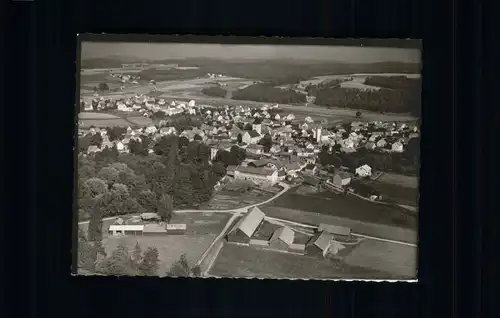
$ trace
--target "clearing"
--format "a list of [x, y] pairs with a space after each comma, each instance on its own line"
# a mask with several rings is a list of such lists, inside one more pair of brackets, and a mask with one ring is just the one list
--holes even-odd
[[80, 127], [85, 128], [89, 128], [87, 127], [94, 126], [99, 128], [114, 127], [126, 127], [130, 125], [131, 125], [131, 123], [124, 119], [118, 118], [116, 119], [85, 119], [81, 120], [82, 125], [81, 123]]
[[381, 182], [376, 181], [372, 181], [365, 183], [376, 191], [382, 196], [383, 200], [389, 200], [396, 203], [406, 205], [417, 207], [418, 205], [418, 198], [419, 192], [417, 188], [411, 187], [407, 187], [400, 185]]
[[210, 275], [222, 277], [269, 278], [315, 278], [319, 279], [336, 278], [391, 278], [391, 274], [376, 270], [368, 269], [357, 266], [349, 266], [338, 261], [313, 256], [290, 254], [277, 252], [251, 247], [234, 245], [226, 243], [222, 249], [209, 273]]
[[202, 212], [176, 213], [174, 212], [170, 221], [170, 223], [181, 223], [186, 224], [187, 228], [186, 235], [196, 235], [217, 234], [217, 235], [221, 232], [232, 215], [228, 213], [208, 213]]
[[78, 115], [79, 119], [83, 120], [86, 119], [119, 119], [121, 118], [117, 116], [112, 114], [107, 113], [91, 112], [80, 112]]
[[323, 223], [347, 227], [351, 228], [353, 232], [370, 236], [378, 237], [382, 237], [386, 239], [406, 242], [416, 244], [418, 240], [418, 235], [416, 230], [409, 229], [381, 224], [372, 223], [363, 221], [323, 214], [279, 207], [265, 206], [261, 206], [261, 210], [265, 213], [267, 217], [272, 217], [310, 225], [317, 226], [321, 223]]
[[312, 195], [304, 195], [298, 194], [292, 189], [265, 206], [280, 207], [318, 213], [356, 220], [365, 222], [398, 226], [411, 229], [417, 229], [418, 223], [416, 215], [402, 208], [386, 205], [378, 204], [357, 198], [353, 196], [337, 194], [327, 191]]
[[147, 126], [152, 124], [152, 119], [144, 116], [132, 116], [125, 118], [129, 121], [137, 125], [143, 126]]
[[417, 188], [418, 188], [419, 184], [419, 182], [418, 177], [401, 175], [402, 174], [388, 173], [384, 172], [377, 180], [378, 181], [391, 184], [408, 187]]
[[357, 247], [345, 258], [345, 262], [350, 265], [367, 267], [376, 270], [383, 270], [405, 279], [412, 279], [416, 278], [417, 272], [417, 248], [393, 243], [370, 240], [365, 240]]

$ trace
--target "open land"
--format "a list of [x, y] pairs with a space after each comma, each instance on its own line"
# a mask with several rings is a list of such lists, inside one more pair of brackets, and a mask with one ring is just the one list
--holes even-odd
[[338, 261], [313, 256], [282, 253], [251, 247], [240, 246], [233, 244], [225, 244], [213, 266], [209, 273], [210, 276], [253, 278], [253, 277], [266, 278], [316, 278], [320, 279], [337, 278], [392, 278], [390, 274], [377, 270], [367, 269], [357, 266], [350, 266]]
[[407, 176], [393, 173], [389, 173], [385, 172], [377, 179], [377, 181], [407, 187], [418, 188], [418, 186], [419, 182], [417, 177]]
[[399, 185], [381, 182], [377, 181], [366, 182], [371, 187], [385, 199], [388, 199], [399, 204], [407, 205], [412, 206], [418, 206], [418, 188], [410, 187]]
[[380, 224], [392, 225], [396, 224], [404, 228], [417, 229], [417, 220], [415, 215], [401, 208], [369, 202], [352, 196], [345, 196], [326, 191], [320, 194], [322, 196], [297, 194], [293, 189], [265, 206], [280, 207], [305, 211], [351, 219]]

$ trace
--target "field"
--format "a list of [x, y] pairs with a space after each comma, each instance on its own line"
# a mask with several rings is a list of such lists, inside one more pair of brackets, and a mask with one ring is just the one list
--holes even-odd
[[137, 125], [143, 126], [147, 126], [152, 124], [152, 119], [147, 117], [141, 116], [129, 116], [131, 117], [127, 117], [127, 120]]
[[385, 205], [377, 204], [354, 197], [335, 194], [327, 191], [314, 195], [300, 195], [291, 190], [275, 200], [266, 206], [281, 207], [319, 213], [366, 222], [390, 225], [399, 226], [411, 229], [417, 229], [417, 220], [416, 216], [401, 208]]
[[347, 256], [345, 260], [347, 264], [355, 266], [362, 266], [371, 268], [375, 270], [382, 270], [390, 272], [402, 278], [408, 279], [412, 279], [416, 278], [417, 270], [417, 248], [392, 243], [370, 240], [365, 240]]
[[[264, 201], [274, 196], [274, 193], [270, 192], [251, 186], [247, 183], [242, 183], [232, 182], [224, 188], [217, 192], [209, 202], [205, 203], [200, 206], [200, 209], [212, 209], [216, 210], [220, 209], [224, 210], [229, 209], [235, 209], [254, 204]], [[272, 189], [276, 193], [280, 191]]]
[[408, 176], [392, 173], [383, 173], [377, 180], [377, 181], [406, 187], [418, 188], [419, 182], [418, 178], [416, 177]]
[[124, 119], [119, 118], [117, 119], [87, 119], [81, 120], [82, 124], [81, 127], [86, 128], [91, 127], [89, 126], [94, 126], [99, 128], [112, 127], [118, 126], [119, 127], [126, 127], [131, 125], [131, 123]]
[[189, 263], [192, 265], [197, 261], [215, 238], [218, 235], [212, 234], [210, 235], [199, 235], [195, 236], [181, 235], [163, 236], [159, 237], [139, 236], [135, 236], [117, 237], [109, 236], [103, 240], [103, 245], [105, 248], [107, 253], [111, 253], [120, 243], [126, 244], [130, 251], [132, 251], [137, 241], [144, 252], [149, 246], [157, 248], [159, 253], [160, 265], [158, 273], [162, 276], [169, 270], [173, 263], [179, 260], [181, 255], [185, 253]]
[[245, 277], [250, 278], [254, 277], [265, 278], [345, 278], [390, 278], [391, 274], [376, 270], [367, 269], [356, 266], [347, 266], [341, 262], [304, 255], [297, 255], [264, 250], [251, 247], [239, 246], [232, 244], [225, 244], [217, 258], [209, 274], [214, 276], [225, 277]]
[[399, 227], [373, 223], [317, 213], [279, 207], [265, 206], [260, 206], [261, 210], [269, 217], [273, 217], [300, 223], [317, 226], [321, 223], [323, 223], [347, 227], [351, 228], [353, 232], [370, 236], [381, 237], [392, 240], [395, 240], [417, 244], [417, 230], [407, 229]]
[[418, 206], [418, 188], [406, 187], [399, 185], [381, 182], [376, 181], [374, 182], [367, 182], [367, 184], [380, 194], [383, 198], [391, 201], [400, 204], [412, 206]]
[[187, 230], [186, 235], [196, 235], [217, 234], [217, 235], [221, 232], [231, 216], [230, 214], [222, 213], [174, 213], [170, 222], [171, 223], [183, 223], [187, 225]]
[[105, 119], [121, 119], [117, 116], [112, 114], [107, 113], [87, 112], [80, 112], [78, 116], [80, 120], [88, 119], [88, 120], [92, 119], [96, 119], [100, 120]]

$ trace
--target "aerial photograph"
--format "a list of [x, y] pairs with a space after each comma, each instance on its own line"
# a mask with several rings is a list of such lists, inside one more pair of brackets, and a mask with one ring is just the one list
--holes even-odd
[[[214, 43], [82, 41], [77, 73], [78, 85], [75, 156], [75, 205], [77, 238], [73, 251], [77, 261], [73, 272], [78, 275], [292, 279], [417, 280], [421, 101], [421, 53], [419, 40], [399, 40], [400, 46], [363, 45], [355, 39], [351, 45], [302, 44], [298, 38], [296, 44], [274, 44], [268, 40], [260, 44]], [[417, 43], [409, 47], [406, 41]]]

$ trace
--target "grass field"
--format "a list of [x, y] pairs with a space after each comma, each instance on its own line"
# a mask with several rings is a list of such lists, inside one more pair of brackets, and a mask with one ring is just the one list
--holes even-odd
[[152, 119], [147, 117], [141, 116], [129, 116], [131, 117], [127, 117], [127, 120], [134, 123], [138, 125], [144, 126], [151, 125], [153, 121], [152, 120]]
[[254, 277], [265, 278], [315, 278], [319, 279], [324, 278], [390, 278], [391, 274], [380, 271], [354, 266], [348, 266], [340, 262], [313, 256], [288, 254], [231, 244], [225, 244], [217, 258], [209, 274], [221, 277], [241, 277], [250, 278]]
[[183, 223], [187, 225], [187, 230], [186, 235], [217, 234], [221, 232], [231, 216], [230, 214], [222, 213], [201, 213], [173, 213], [170, 223]]
[[131, 126], [131, 123], [124, 119], [118, 118], [116, 119], [84, 119], [83, 118], [81, 127], [86, 128], [93, 126], [100, 128], [111, 127], [124, 127]]
[[217, 235], [213, 234], [211, 235], [199, 235], [195, 236], [181, 235], [163, 236], [159, 237], [137, 236], [116, 237], [110, 236], [102, 240], [107, 253], [111, 253], [120, 243], [123, 243], [132, 251], [137, 241], [144, 252], [149, 246], [158, 248], [160, 263], [160, 267], [158, 272], [162, 277], [169, 270], [173, 263], [179, 260], [181, 255], [185, 253], [189, 263], [192, 265], [198, 260]]
[[281, 207], [273, 207], [268, 205], [260, 207], [263, 212], [269, 217], [273, 217], [305, 224], [317, 226], [321, 223], [323, 223], [347, 227], [351, 228], [353, 232], [376, 237], [382, 237], [387, 239], [400, 241], [417, 244], [418, 238], [416, 229], [410, 229], [356, 220], [329, 215], [303, 211], [294, 209], [289, 209]]
[[345, 196], [336, 194], [329, 192], [323, 192], [317, 195], [299, 195], [292, 190], [278, 198], [268, 205], [318, 213], [367, 222], [399, 226], [406, 228], [416, 229], [418, 221], [415, 215], [409, 213], [404, 209], [381, 204], [377, 204], [357, 198], [353, 196]]
[[367, 182], [367, 184], [377, 191], [384, 199], [388, 199], [399, 204], [414, 206], [418, 206], [418, 189], [411, 187], [407, 187], [400, 185], [375, 181]]
[[408, 176], [392, 173], [383, 173], [376, 181], [402, 186], [416, 188], [418, 188], [419, 182], [418, 178], [416, 177]]
[[78, 115], [79, 119], [119, 119], [121, 118], [117, 116], [112, 114], [107, 113], [89, 112], [80, 112]]
[[350, 265], [368, 267], [375, 270], [381, 270], [389, 272], [396, 276], [405, 279], [412, 279], [416, 278], [417, 270], [417, 248], [386, 242], [370, 240], [365, 240], [357, 247], [345, 259], [346, 263]]

